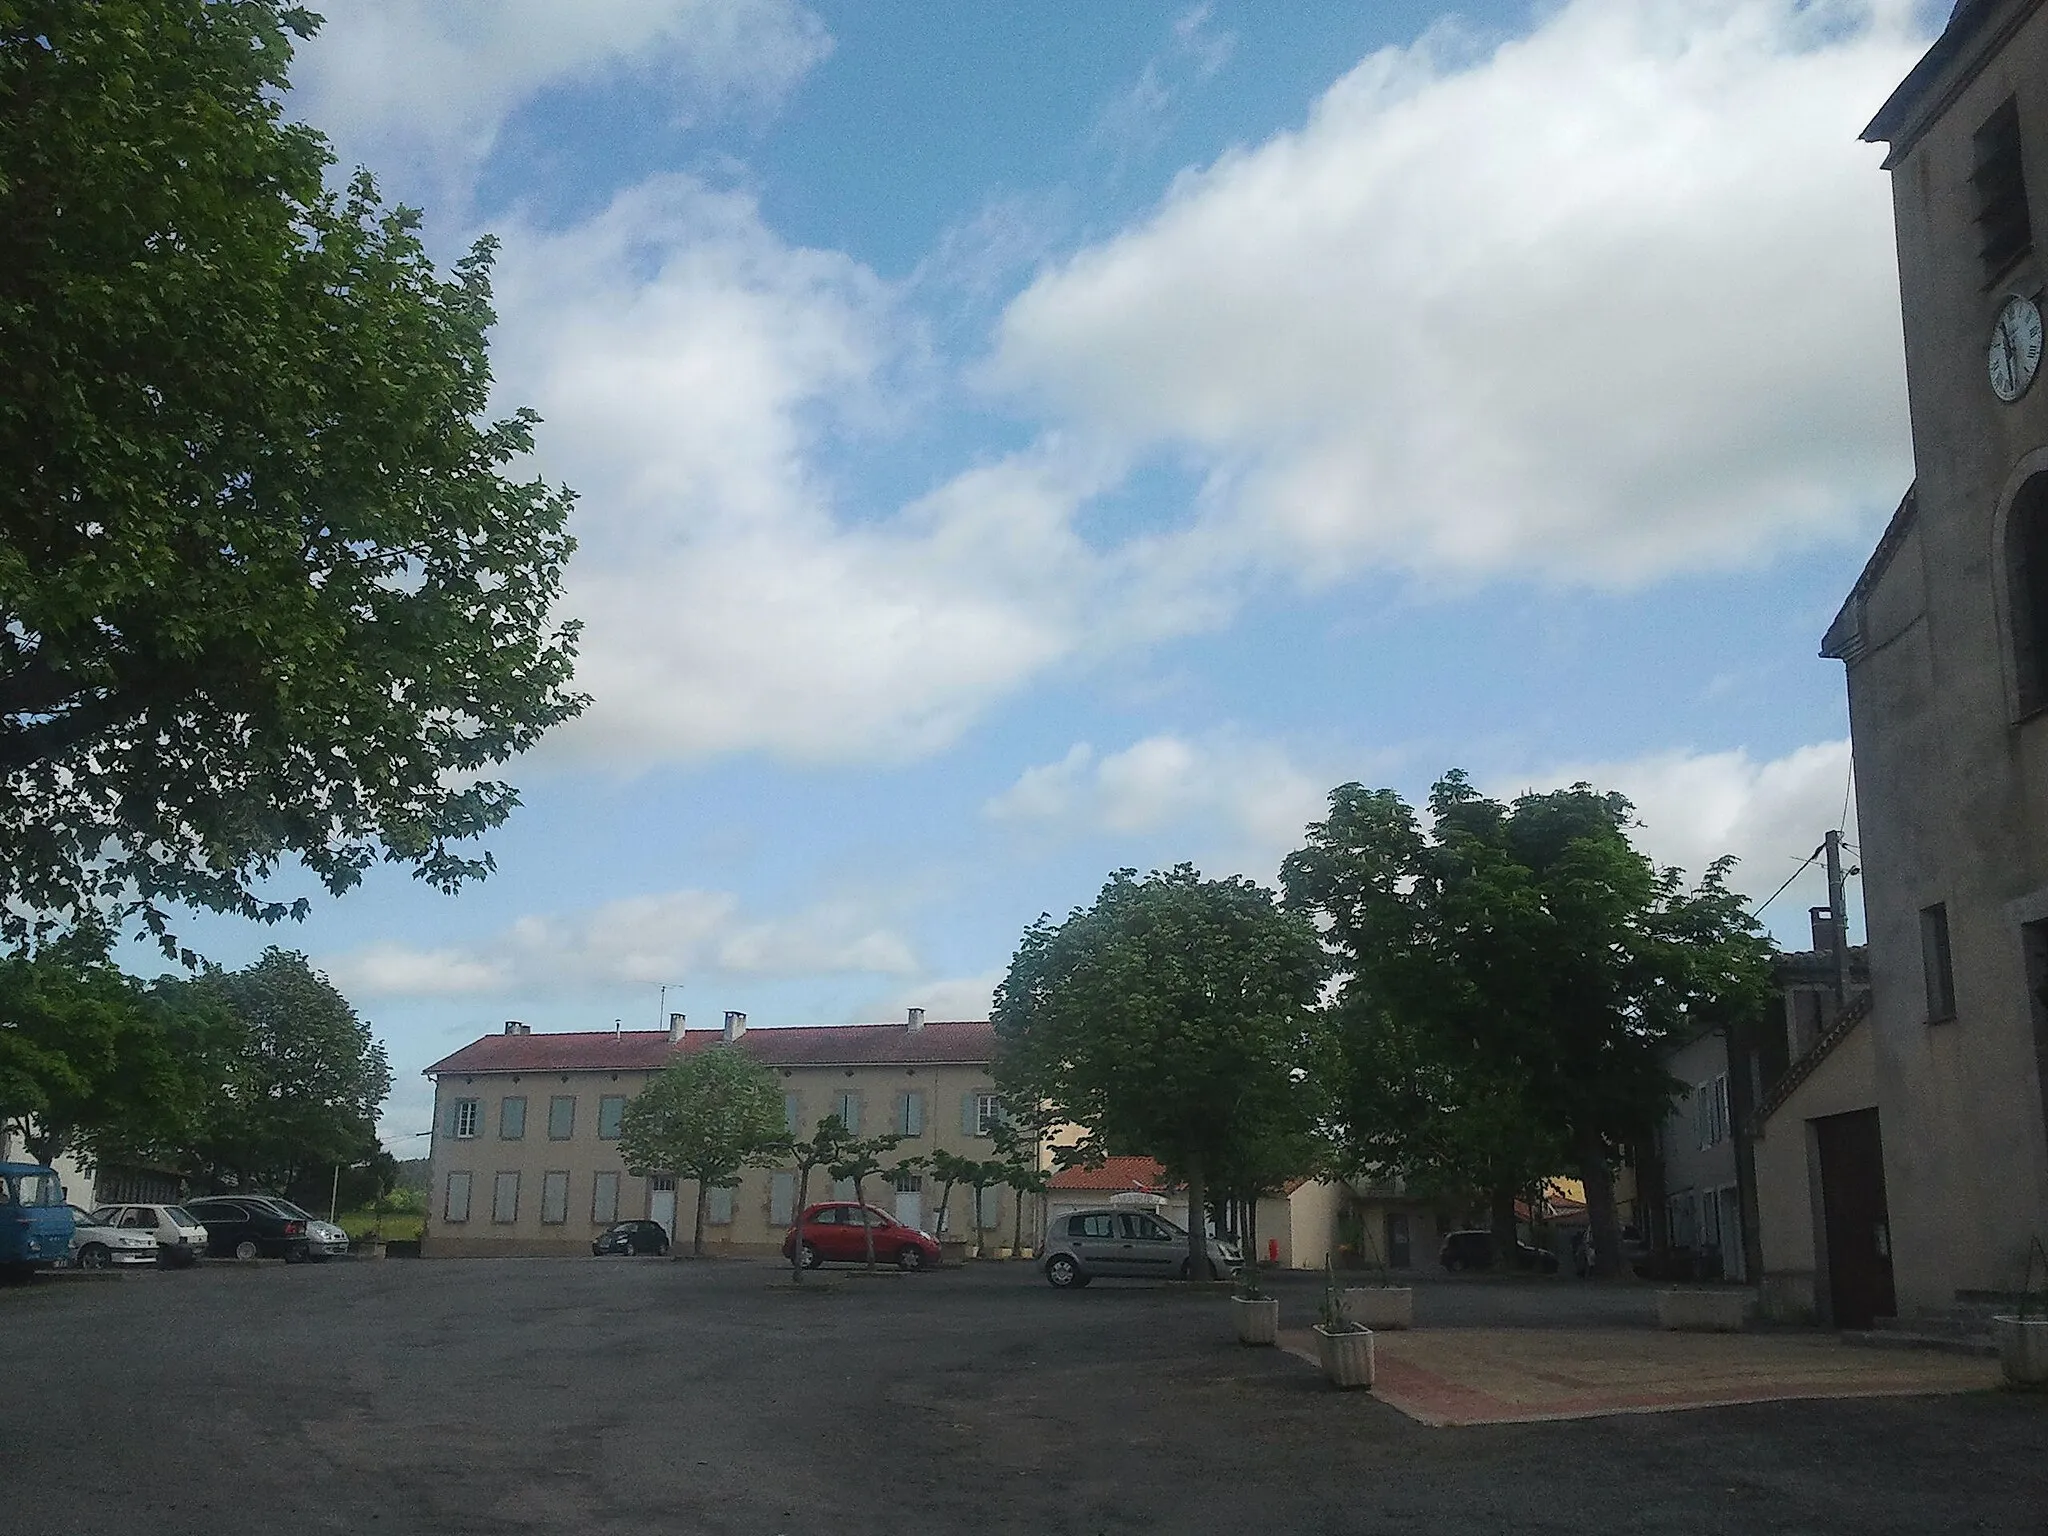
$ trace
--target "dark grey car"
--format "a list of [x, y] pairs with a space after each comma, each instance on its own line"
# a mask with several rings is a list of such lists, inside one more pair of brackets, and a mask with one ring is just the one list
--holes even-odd
[[[1166, 1279], [1185, 1278], [1188, 1272], [1188, 1233], [1176, 1224], [1145, 1210], [1105, 1208], [1071, 1213], [1055, 1219], [1048, 1234], [1044, 1267], [1047, 1280], [1057, 1288], [1078, 1288], [1101, 1276]], [[1220, 1271], [1231, 1271], [1239, 1263], [1235, 1245], [1212, 1237], [1209, 1241], [1212, 1259]]]

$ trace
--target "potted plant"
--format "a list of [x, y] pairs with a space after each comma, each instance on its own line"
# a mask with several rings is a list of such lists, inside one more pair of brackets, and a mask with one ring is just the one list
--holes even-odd
[[1413, 1325], [1413, 1286], [1394, 1284], [1368, 1224], [1360, 1221], [1357, 1235], [1372, 1281], [1366, 1285], [1347, 1287], [1341, 1293], [1339, 1307], [1344, 1320], [1371, 1329], [1405, 1329]]
[[1372, 1387], [1374, 1378], [1374, 1334], [1370, 1329], [1345, 1317], [1333, 1260], [1326, 1256], [1324, 1293], [1320, 1320], [1315, 1327], [1319, 1359], [1326, 1378], [1337, 1388]]
[[2044, 1291], [2048, 1291], [2048, 1250], [2038, 1236], [2031, 1241], [2015, 1315], [1993, 1317], [1992, 1324], [2005, 1380], [2009, 1385], [2038, 1388], [2048, 1387], [2048, 1307], [2042, 1307], [2042, 1296], [2035, 1291], [2033, 1280], [2037, 1256], [2040, 1261]]
[[1241, 1270], [1239, 1287], [1232, 1295], [1231, 1302], [1238, 1340], [1241, 1344], [1271, 1346], [1277, 1345], [1279, 1309], [1278, 1298], [1266, 1296], [1259, 1283], [1259, 1267], [1256, 1253], [1246, 1254]]

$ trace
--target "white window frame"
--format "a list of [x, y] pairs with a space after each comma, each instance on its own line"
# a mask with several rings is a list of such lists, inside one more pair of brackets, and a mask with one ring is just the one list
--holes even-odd
[[481, 1118], [480, 1109], [480, 1099], [472, 1097], [454, 1099], [453, 1134], [455, 1139], [473, 1139], [477, 1137]]
[[1001, 1096], [993, 1092], [977, 1092], [975, 1099], [975, 1136], [988, 1137], [992, 1135], [992, 1129], [1001, 1119]]
[[[444, 1202], [443, 1221], [451, 1224], [462, 1224], [469, 1220], [472, 1193], [473, 1175], [468, 1171], [451, 1171], [447, 1175], [444, 1187]], [[458, 1187], [461, 1193], [459, 1203], [457, 1199]]]
[[540, 1220], [543, 1225], [561, 1225], [567, 1222], [570, 1170], [549, 1170], [543, 1173]]

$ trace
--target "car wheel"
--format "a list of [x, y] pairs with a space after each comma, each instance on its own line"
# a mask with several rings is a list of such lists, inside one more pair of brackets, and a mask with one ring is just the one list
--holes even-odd
[[246, 1262], [255, 1260], [259, 1255], [259, 1246], [253, 1239], [243, 1238], [236, 1243], [233, 1250], [233, 1256], [238, 1260]]
[[661, 1257], [668, 1255], [670, 1247], [669, 1241], [663, 1237], [651, 1250], [654, 1256]]
[[807, 1269], [816, 1269], [821, 1267], [823, 1259], [819, 1251], [812, 1245], [808, 1243], [801, 1244], [800, 1255], [802, 1266]]
[[922, 1250], [914, 1246], [906, 1245], [897, 1252], [896, 1260], [898, 1267], [905, 1271], [916, 1271], [924, 1268], [925, 1256]]
[[1085, 1282], [1078, 1266], [1070, 1256], [1056, 1253], [1045, 1265], [1046, 1278], [1055, 1289], [1077, 1288]]
[[81, 1269], [99, 1270], [109, 1268], [111, 1260], [110, 1251], [103, 1245], [95, 1243], [88, 1243], [81, 1248], [75, 1259], [76, 1266]]

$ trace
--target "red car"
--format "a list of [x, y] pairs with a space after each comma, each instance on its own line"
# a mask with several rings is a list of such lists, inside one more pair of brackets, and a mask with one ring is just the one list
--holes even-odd
[[938, 1265], [940, 1250], [935, 1240], [873, 1207], [847, 1202], [827, 1202], [808, 1206], [787, 1233], [782, 1249], [785, 1259], [794, 1257], [800, 1240], [803, 1266], [814, 1269], [827, 1262], [865, 1263], [867, 1255], [866, 1229], [872, 1228], [874, 1257], [880, 1263], [892, 1263], [907, 1271]]

